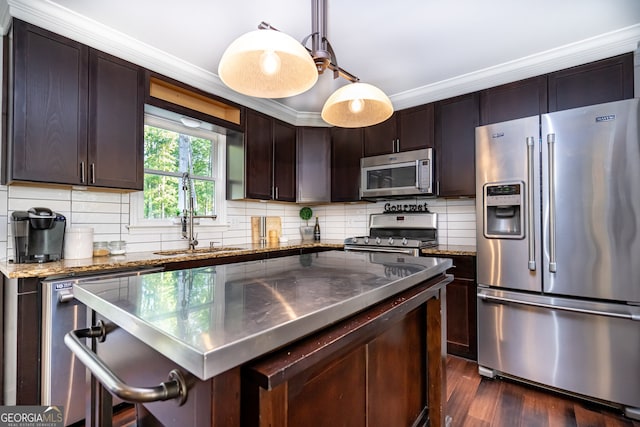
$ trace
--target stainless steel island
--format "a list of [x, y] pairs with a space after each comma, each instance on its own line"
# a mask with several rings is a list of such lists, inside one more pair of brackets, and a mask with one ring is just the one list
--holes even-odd
[[[389, 379], [373, 373], [405, 368], [405, 389], [418, 389], [416, 406], [408, 411], [404, 402], [397, 408], [410, 423], [430, 418], [432, 426], [442, 424], [443, 391], [444, 287], [452, 278], [443, 274], [453, 264], [447, 259], [388, 254], [331, 251], [272, 259], [100, 280], [75, 285], [75, 297], [94, 312], [93, 321], [103, 321], [103, 327], [86, 329], [99, 338], [83, 342], [81, 330], [70, 334], [64, 339], [70, 347], [108, 389], [126, 400], [135, 401], [146, 390], [137, 386], [164, 383], [154, 388], [156, 397], [172, 386], [178, 399], [138, 405], [139, 414], [138, 425], [261, 425], [269, 416], [275, 424], [282, 411], [273, 410], [280, 399], [273, 400], [269, 392], [294, 380], [299, 390], [290, 399], [299, 399], [312, 371], [325, 373], [347, 360], [356, 360], [355, 365], [348, 364], [350, 373], [363, 362], [362, 380], [364, 401], [370, 400], [375, 377], [383, 384]], [[349, 413], [362, 411], [358, 418], [365, 419], [369, 410], [366, 404], [353, 409], [337, 395], [324, 404], [337, 405]], [[383, 366], [384, 361], [396, 353], [403, 355], [399, 366]], [[305, 416], [291, 410], [288, 425], [294, 425]], [[100, 414], [100, 409], [93, 408], [92, 415]], [[429, 312], [428, 301], [433, 301], [433, 309]], [[297, 400], [296, 408], [306, 406]], [[374, 394], [385, 394], [380, 387]]]

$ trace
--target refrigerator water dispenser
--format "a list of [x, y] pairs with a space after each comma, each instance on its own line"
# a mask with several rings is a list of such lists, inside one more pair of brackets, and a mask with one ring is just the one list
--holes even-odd
[[484, 235], [488, 238], [511, 239], [524, 239], [524, 182], [512, 182], [506, 183], [502, 183], [489, 183], [484, 186]]

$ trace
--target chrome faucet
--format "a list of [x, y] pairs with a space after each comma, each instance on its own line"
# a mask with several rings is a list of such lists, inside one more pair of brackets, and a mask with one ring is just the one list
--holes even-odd
[[195, 195], [195, 188], [193, 187], [189, 172], [184, 172], [182, 175], [182, 188], [184, 197], [185, 205], [182, 212], [181, 222], [182, 230], [182, 237], [188, 240], [190, 250], [194, 249], [198, 244], [197, 233], [194, 233], [194, 219], [199, 218], [207, 218], [216, 219], [216, 215], [195, 215], [194, 203]]
[[194, 249], [198, 245], [197, 234], [194, 234], [194, 191], [192, 191], [192, 184], [190, 176], [188, 172], [184, 172], [182, 176], [182, 188], [184, 196], [184, 201], [185, 205], [183, 209], [181, 221], [182, 229], [182, 237], [188, 240], [189, 245], [189, 249]]

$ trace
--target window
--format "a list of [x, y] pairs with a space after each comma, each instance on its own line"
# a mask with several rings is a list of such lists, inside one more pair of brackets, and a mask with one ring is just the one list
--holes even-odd
[[[132, 225], [169, 225], [179, 223], [178, 218], [188, 206], [190, 193], [193, 198], [194, 214], [218, 217], [214, 219], [201, 220], [200, 224], [215, 224], [222, 223], [224, 199], [224, 153], [226, 136], [216, 127], [207, 123], [196, 121], [148, 105], [145, 109], [144, 144], [144, 191], [138, 194], [132, 202]], [[184, 180], [184, 173], [188, 173], [189, 180]], [[184, 185], [191, 182], [190, 190]]]

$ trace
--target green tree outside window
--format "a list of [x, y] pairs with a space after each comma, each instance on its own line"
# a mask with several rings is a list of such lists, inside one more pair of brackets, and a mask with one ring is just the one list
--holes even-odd
[[215, 181], [214, 176], [216, 141], [214, 140], [149, 125], [145, 125], [144, 136], [144, 163], [145, 167], [144, 188], [144, 219], [166, 219], [175, 217], [181, 212], [182, 188], [181, 181], [182, 173], [188, 171], [194, 184], [196, 199], [196, 215], [214, 215], [216, 210], [215, 201]]

